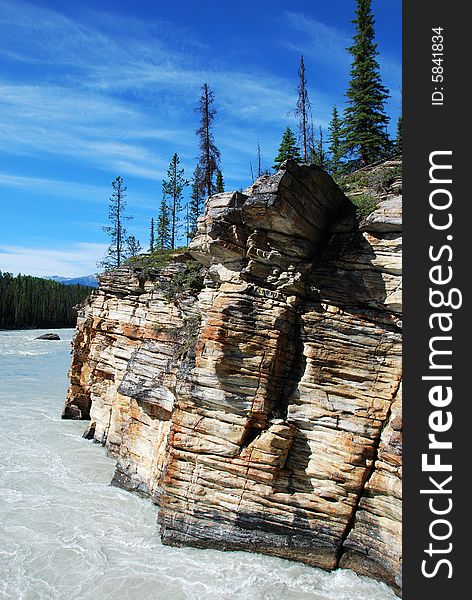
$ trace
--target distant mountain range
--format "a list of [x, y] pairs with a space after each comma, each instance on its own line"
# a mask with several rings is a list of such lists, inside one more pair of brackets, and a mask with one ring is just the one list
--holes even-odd
[[98, 278], [94, 275], [85, 276], [73, 278], [68, 278], [60, 276], [45, 276], [44, 278], [68, 285], [73, 285], [77, 284], [85, 286], [98, 287]]

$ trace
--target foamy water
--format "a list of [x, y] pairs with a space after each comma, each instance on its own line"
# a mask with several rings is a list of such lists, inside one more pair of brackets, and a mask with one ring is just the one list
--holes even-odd
[[109, 485], [114, 469], [114, 461], [106, 457], [103, 448], [81, 438], [85, 423], [61, 420], [60, 415], [66, 391], [72, 330], [57, 330], [62, 341], [34, 340], [42, 331], [0, 332], [0, 598], [16, 600], [337, 600], [393, 600], [397, 598], [387, 586], [345, 570], [329, 573], [285, 560], [248, 553], [165, 547], [160, 543], [156, 525], [156, 509], [149, 501]]

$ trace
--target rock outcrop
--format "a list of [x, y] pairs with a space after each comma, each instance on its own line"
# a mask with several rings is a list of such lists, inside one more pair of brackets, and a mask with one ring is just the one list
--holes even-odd
[[401, 196], [386, 195], [376, 210], [359, 224], [350, 202], [323, 170], [290, 162], [274, 176], [264, 176], [244, 192], [224, 193], [210, 197], [188, 255], [178, 255], [163, 268], [125, 268], [100, 276], [100, 286], [80, 313], [70, 372], [71, 383], [63, 417], [91, 419], [85, 435], [104, 445], [118, 461], [113, 483], [150, 496], [159, 507], [160, 535], [165, 544], [259, 551], [326, 568], [346, 567], [383, 580], [398, 590], [401, 584]]

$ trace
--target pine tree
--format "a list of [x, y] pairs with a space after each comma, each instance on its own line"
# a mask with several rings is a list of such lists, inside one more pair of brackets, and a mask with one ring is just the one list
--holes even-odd
[[348, 102], [344, 118], [344, 127], [345, 139], [343, 144], [345, 152], [354, 156], [354, 162], [364, 166], [380, 158], [385, 152], [388, 143], [386, 129], [389, 119], [385, 113], [384, 104], [389, 95], [387, 88], [382, 84], [379, 65], [377, 58], [377, 45], [374, 41], [375, 37], [374, 26], [375, 21], [371, 8], [371, 0], [357, 0], [356, 18], [352, 21], [356, 26], [356, 33], [353, 40], [353, 44], [348, 50], [353, 57], [349, 85], [346, 94]]
[[186, 245], [188, 248], [191, 238], [192, 240], [192, 235], [191, 231], [192, 225], [191, 220], [190, 205], [189, 201], [186, 205], [185, 210], [185, 227]]
[[301, 55], [300, 64], [298, 72], [299, 82], [297, 88], [298, 93], [297, 106], [295, 110], [295, 115], [299, 120], [299, 139], [301, 143], [304, 163], [308, 160], [309, 146], [309, 125], [311, 117], [311, 107], [306, 86], [305, 68], [303, 55]]
[[254, 183], [255, 181], [254, 173], [253, 169], [252, 162], [251, 160], [249, 163], [250, 168], [250, 172], [251, 182]]
[[261, 148], [259, 140], [257, 140], [257, 176], [258, 178], [261, 177], [262, 173], [261, 160]]
[[319, 131], [319, 135], [318, 139], [315, 139], [313, 144], [310, 149], [310, 153], [308, 163], [316, 165], [323, 169], [328, 170], [328, 158], [326, 154], [322, 128], [320, 126]]
[[110, 199], [108, 216], [111, 225], [101, 227], [111, 237], [111, 242], [109, 246], [105, 258], [97, 265], [107, 270], [116, 268], [121, 266], [125, 257], [125, 250], [127, 239], [127, 233], [124, 222], [133, 218], [125, 215], [126, 203], [125, 199], [126, 195], [127, 187], [123, 185], [123, 177], [117, 176], [111, 184], [113, 191]]
[[397, 152], [402, 152], [402, 116], [401, 113], [398, 119], [397, 124], [397, 128], [395, 144], [395, 148]]
[[172, 249], [175, 249], [177, 237], [179, 232], [179, 214], [182, 209], [183, 189], [190, 184], [184, 177], [184, 169], [179, 169], [180, 160], [176, 152], [172, 157], [167, 174], [168, 179], [162, 181], [162, 189], [164, 197], [170, 198], [170, 244]]
[[203, 200], [201, 192], [202, 187], [200, 183], [201, 177], [201, 168], [197, 165], [194, 171], [191, 186], [191, 191], [188, 215], [188, 227], [189, 237], [192, 238], [195, 234], [197, 230], [197, 220], [203, 210]]
[[142, 248], [140, 243], [135, 236], [131, 235], [132, 236], [128, 236], [126, 244], [126, 258], [129, 258], [137, 256], [142, 252]]
[[155, 229], [154, 218], [151, 218], [150, 228], [150, 232], [149, 253], [153, 253], [155, 249]]
[[216, 110], [213, 106], [214, 100], [214, 92], [209, 88], [208, 84], [204, 83], [201, 89], [201, 95], [196, 110], [200, 115], [201, 126], [195, 131], [199, 141], [200, 156], [199, 154], [198, 162], [201, 172], [201, 177], [199, 181], [201, 196], [211, 196], [215, 191], [214, 176], [218, 169], [220, 161], [220, 153], [215, 144], [212, 129]]
[[336, 106], [333, 106], [332, 117], [328, 128], [330, 133], [328, 150], [330, 155], [330, 170], [333, 176], [335, 177], [339, 175], [342, 169], [342, 160], [343, 156], [342, 143], [342, 123]]
[[171, 246], [170, 223], [169, 207], [168, 207], [165, 196], [164, 198], [163, 196], [160, 206], [157, 223], [156, 238], [156, 243], [155, 248], [162, 250], [167, 249]]
[[274, 160], [274, 164], [273, 168], [276, 170], [280, 169], [283, 162], [289, 159], [299, 161], [303, 160], [300, 154], [300, 149], [296, 145], [296, 139], [293, 133], [289, 127], [287, 127], [283, 135], [281, 143], [279, 147], [278, 154]]
[[216, 183], [216, 193], [221, 193], [225, 191], [224, 188], [224, 183], [223, 176], [221, 170], [217, 170]]

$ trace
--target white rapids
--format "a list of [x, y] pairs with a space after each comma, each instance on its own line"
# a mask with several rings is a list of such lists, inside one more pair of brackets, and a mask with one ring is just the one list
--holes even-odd
[[13, 332], [0, 331], [0, 598], [7, 600], [320, 600], [396, 600], [396, 596], [386, 585], [345, 570], [330, 573], [282, 559], [249, 553], [165, 547], [160, 543], [156, 522], [156, 507], [147, 500], [109, 485], [114, 471], [114, 461], [107, 457], [103, 449], [82, 438], [84, 422], [63, 421], [60, 417], [66, 391], [72, 330], [56, 330], [62, 341], [35, 340], [45, 329]]

